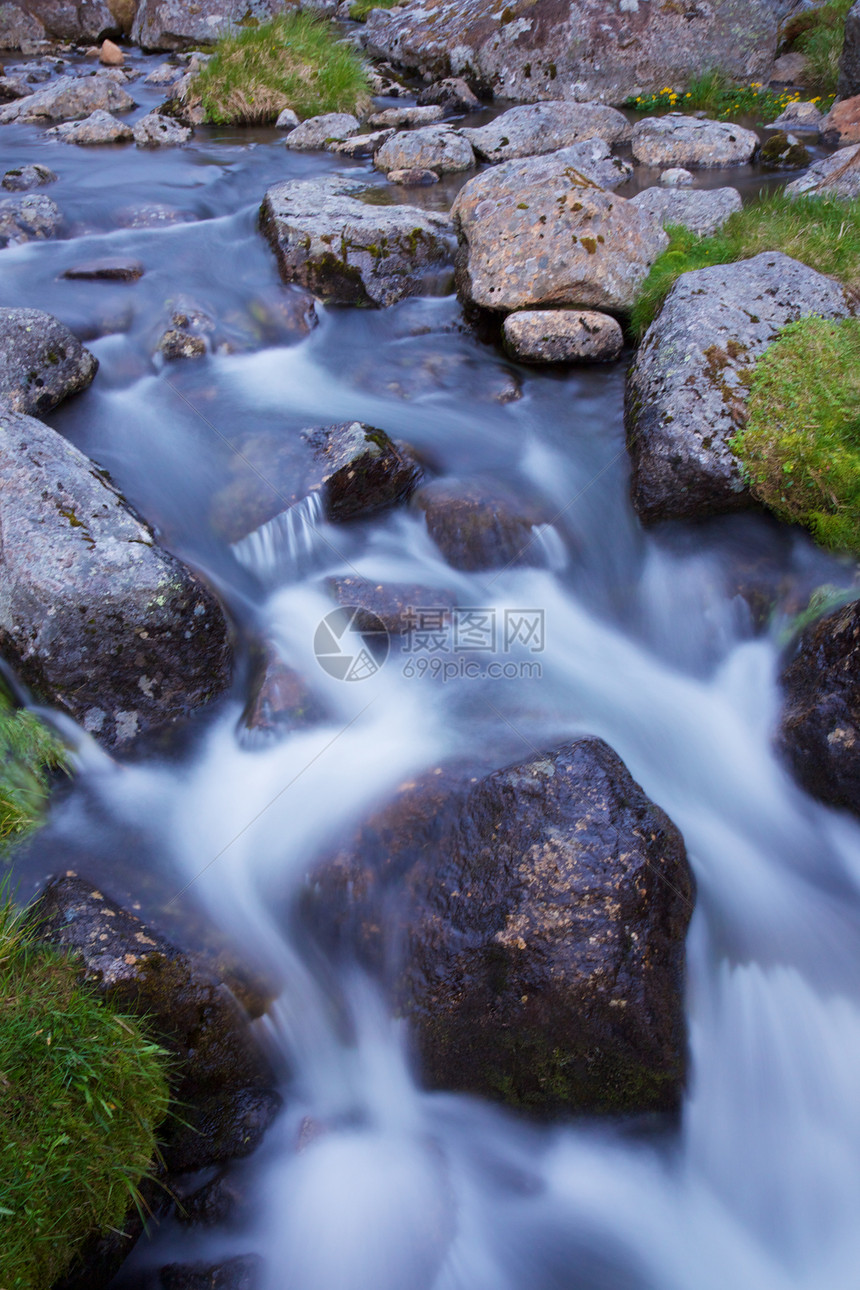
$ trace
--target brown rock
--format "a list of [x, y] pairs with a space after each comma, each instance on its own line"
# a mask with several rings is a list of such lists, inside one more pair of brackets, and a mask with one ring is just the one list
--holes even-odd
[[124, 53], [115, 43], [108, 39], [104, 39], [99, 51], [99, 60], [101, 64], [111, 67], [121, 67], [124, 63]]
[[509, 353], [520, 361], [528, 363], [562, 363], [604, 361], [617, 358], [623, 347], [623, 334], [619, 323], [611, 316], [592, 311], [556, 310], [514, 312], [506, 318], [503, 329], [504, 342]]
[[456, 568], [471, 571], [505, 567], [509, 565], [542, 565], [544, 560], [536, 529], [546, 518], [537, 508], [510, 493], [499, 485], [478, 480], [458, 481], [445, 479], [434, 481], [421, 489], [415, 497], [415, 504], [424, 514], [429, 534], [449, 564]]
[[357, 608], [355, 624], [359, 632], [368, 629], [378, 630], [378, 622], [393, 636], [407, 634], [416, 627], [416, 609], [439, 611], [439, 620], [443, 625], [450, 623], [456, 600], [453, 594], [445, 590], [414, 584], [390, 583], [377, 584], [357, 577], [330, 578], [329, 585], [339, 606]]
[[860, 93], [833, 106], [821, 125], [821, 133], [824, 143], [840, 146], [860, 143]]

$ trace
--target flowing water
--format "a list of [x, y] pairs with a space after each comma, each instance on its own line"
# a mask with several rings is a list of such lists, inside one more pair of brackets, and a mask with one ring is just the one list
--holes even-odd
[[[286, 1109], [242, 1173], [251, 1215], [214, 1233], [166, 1224], [134, 1256], [137, 1268], [255, 1251], [265, 1258], [265, 1290], [849, 1290], [860, 1266], [860, 958], [860, 830], [851, 818], [811, 802], [772, 754], [782, 629], [816, 584], [850, 582], [850, 570], [759, 515], [642, 533], [628, 502], [622, 415], [624, 364], [557, 374], [519, 370], [466, 329], [453, 296], [408, 301], [385, 312], [319, 308], [319, 326], [303, 335], [301, 298], [279, 285], [272, 256], [256, 230], [256, 209], [268, 182], [337, 168], [335, 158], [289, 154], [273, 133], [199, 132], [188, 149], [150, 154], [128, 149], [73, 149], [17, 125], [2, 128], [6, 164], [43, 160], [61, 175], [49, 192], [65, 212], [73, 239], [2, 251], [2, 303], [45, 307], [87, 337], [102, 366], [94, 386], [51, 416], [51, 423], [104, 466], [171, 548], [210, 578], [236, 623], [239, 664], [234, 692], [174, 741], [120, 764], [78, 735], [79, 776], [18, 868], [24, 892], [55, 869], [76, 868], [191, 942], [212, 926], [281, 987], [267, 1036], [284, 1061]], [[404, 780], [452, 755], [501, 766], [583, 732], [604, 736], [685, 834], [699, 894], [687, 945], [691, 1078], [679, 1128], [656, 1135], [589, 1121], [538, 1125], [479, 1100], [422, 1091], [412, 1071], [408, 1036], [369, 981], [337, 973], [305, 952], [292, 910], [311, 863]], [[447, 567], [410, 510], [336, 529], [305, 503], [233, 547], [214, 521], [213, 499], [246, 468], [243, 445], [253, 436], [284, 443], [300, 428], [357, 418], [410, 441], [440, 474], [485, 480], [541, 500], [554, 522], [540, 534], [538, 567], [466, 575]], [[503, 674], [422, 669], [396, 645], [385, 664], [351, 684], [327, 673], [313, 653], [316, 628], [333, 607], [326, 578], [355, 575], [417, 584], [493, 615], [541, 614], [543, 640], [513, 644]], [[306, 680], [328, 715], [281, 740], [244, 737], [245, 647], [266, 638]], [[217, 323], [207, 358], [169, 365], [152, 358], [154, 343], [175, 308], [206, 311]], [[136, 284], [67, 282], [59, 276], [74, 263], [108, 255], [140, 259], [146, 275]], [[158, 202], [180, 213], [176, 222], [138, 228], [130, 211]], [[749, 169], [731, 178], [751, 193], [763, 180]], [[451, 190], [420, 192], [418, 200], [445, 206]], [[136, 83], [142, 112], [160, 97]], [[767, 625], [756, 608], [765, 599], [779, 606]]]

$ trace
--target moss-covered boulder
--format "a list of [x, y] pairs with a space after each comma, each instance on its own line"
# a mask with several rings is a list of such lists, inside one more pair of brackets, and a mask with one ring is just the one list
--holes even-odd
[[599, 739], [581, 739], [489, 775], [441, 767], [403, 790], [317, 871], [307, 904], [323, 935], [387, 978], [394, 1006], [410, 1021], [422, 1077], [432, 1087], [474, 1092], [532, 1108], [596, 1112], [668, 1111], [679, 1105], [686, 1064], [683, 1013], [684, 936], [692, 909], [693, 889], [683, 841], [675, 826], [638, 786], [616, 754]]

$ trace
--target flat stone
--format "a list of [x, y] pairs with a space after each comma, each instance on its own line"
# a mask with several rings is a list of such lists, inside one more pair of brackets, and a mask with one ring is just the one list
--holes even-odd
[[121, 121], [105, 110], [97, 110], [84, 120], [65, 122], [50, 129], [47, 133], [65, 143], [83, 146], [90, 146], [130, 142], [133, 137], [132, 128], [126, 123]]
[[191, 138], [192, 130], [171, 118], [152, 111], [135, 123], [132, 131], [134, 140], [139, 148], [156, 148], [180, 145]]
[[808, 59], [801, 53], [794, 51], [783, 55], [774, 61], [769, 80], [770, 85], [782, 86], [802, 83], [808, 68]]
[[759, 144], [758, 135], [732, 123], [672, 114], [665, 116], [641, 120], [633, 127], [632, 144], [634, 158], [642, 164], [663, 167], [672, 166], [704, 168], [724, 167], [744, 164], [750, 161]]
[[394, 135], [395, 131], [391, 128], [367, 133], [358, 134], [346, 140], [328, 145], [328, 151], [338, 154], [356, 158], [372, 157], [383, 144]]
[[623, 182], [630, 171], [626, 164], [610, 157], [608, 144], [596, 139], [541, 157], [502, 163], [471, 179], [458, 194], [452, 209], [460, 243], [457, 262], [457, 287], [462, 299], [489, 310], [510, 311], [543, 305], [618, 310], [630, 309], [653, 262], [668, 244], [668, 237], [644, 211], [602, 187], [600, 182]]
[[306, 151], [323, 149], [332, 143], [341, 142], [359, 133], [361, 128], [360, 123], [356, 117], [347, 113], [330, 113], [309, 118], [290, 131], [285, 141], [286, 146], [292, 149]]
[[505, 319], [503, 334], [506, 350], [517, 360], [527, 363], [567, 363], [605, 361], [616, 359], [623, 348], [623, 332], [617, 320], [608, 315], [592, 311], [557, 310], [521, 311], [510, 315]]
[[388, 178], [391, 183], [406, 187], [419, 187], [430, 186], [439, 182], [439, 176], [435, 171], [418, 167], [408, 169], [392, 170], [388, 172]]
[[429, 169], [438, 174], [454, 173], [473, 168], [476, 163], [474, 153], [470, 144], [460, 133], [446, 125], [425, 127], [416, 130], [399, 132], [383, 144], [374, 156], [374, 165], [384, 173], [394, 170]]
[[55, 122], [81, 120], [100, 110], [107, 112], [126, 112], [135, 106], [134, 101], [128, 93], [106, 74], [89, 77], [65, 76], [26, 97], [0, 109], [0, 123], [21, 122]]
[[88, 387], [96, 374], [98, 362], [65, 325], [53, 316], [38, 310], [17, 308], [0, 308], [0, 404], [15, 411], [33, 415], [44, 415], [66, 398]]
[[63, 221], [62, 213], [54, 202], [44, 194], [27, 193], [20, 196], [0, 200], [0, 247], [53, 238], [58, 233]]
[[450, 626], [457, 599], [450, 591], [418, 584], [394, 583], [377, 583], [357, 577], [341, 577], [328, 579], [328, 585], [338, 605], [356, 610], [355, 623], [359, 631], [378, 631], [379, 622], [390, 636], [400, 636], [411, 633], [421, 621], [415, 611], [431, 612], [444, 627]]
[[787, 185], [784, 191], [789, 196], [810, 196], [833, 197], [851, 201], [860, 195], [860, 146], [854, 145], [842, 149], [816, 162], [801, 176]]
[[145, 272], [143, 263], [135, 260], [106, 258], [99, 259], [80, 263], [65, 270], [61, 276], [66, 279], [88, 281], [109, 281], [130, 282], [137, 281]]
[[682, 187], [691, 186], [693, 182], [693, 176], [691, 172], [683, 168], [676, 167], [663, 170], [659, 177], [659, 185], [666, 187]]
[[542, 102], [510, 109], [483, 127], [462, 129], [461, 133], [469, 140], [480, 159], [495, 162], [550, 153], [584, 140], [599, 138], [610, 144], [628, 142], [631, 136], [631, 127], [623, 113], [602, 103]]
[[779, 252], [765, 252], [745, 261], [708, 267], [681, 275], [645, 335], [628, 378], [626, 423], [629, 449], [633, 463], [632, 496], [637, 513], [646, 523], [667, 519], [690, 519], [742, 509], [752, 501], [729, 443], [745, 421], [747, 389], [743, 376], [789, 323], [810, 315], [842, 319], [854, 313], [854, 300], [846, 287]]
[[699, 235], [706, 236], [718, 230], [732, 214], [741, 209], [742, 203], [740, 194], [736, 189], [729, 187], [718, 189], [694, 189], [651, 187], [630, 198], [631, 204], [646, 212], [664, 227], [671, 224], [683, 225]]
[[261, 210], [261, 228], [275, 253], [283, 281], [300, 283], [316, 294], [334, 303], [388, 306], [408, 296], [425, 294], [450, 267], [453, 250], [453, 228], [447, 215], [403, 205], [379, 205], [360, 200], [367, 186], [343, 176], [319, 180], [293, 180], [274, 185], [267, 191]]
[[57, 181], [58, 176], [45, 165], [38, 163], [33, 163], [7, 171], [2, 180], [2, 186], [5, 190], [15, 192], [28, 191]]
[[373, 127], [380, 128], [390, 127], [395, 128], [413, 127], [429, 125], [441, 120], [445, 114], [444, 109], [439, 105], [425, 105], [427, 106], [398, 107], [386, 109], [370, 116], [368, 124]]

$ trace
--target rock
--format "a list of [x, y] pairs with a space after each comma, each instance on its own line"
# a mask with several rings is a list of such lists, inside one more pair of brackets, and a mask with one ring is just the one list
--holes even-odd
[[138, 147], [147, 148], [155, 148], [180, 145], [190, 139], [192, 132], [190, 128], [157, 112], [151, 112], [139, 120], [133, 127], [133, 137]]
[[408, 106], [385, 109], [372, 115], [367, 123], [372, 127], [381, 128], [389, 127], [397, 129], [429, 125], [441, 120], [445, 114], [443, 108], [438, 105], [425, 105], [421, 106]]
[[99, 62], [103, 65], [111, 67], [121, 67], [124, 63], [124, 52], [113, 41], [106, 39], [102, 44], [99, 53]]
[[374, 164], [384, 173], [394, 170], [430, 169], [439, 175], [467, 170], [475, 166], [476, 162], [471, 145], [460, 133], [445, 124], [396, 133], [375, 153]]
[[631, 136], [631, 128], [625, 116], [614, 108], [597, 103], [544, 102], [510, 109], [485, 126], [461, 131], [482, 160], [496, 162], [553, 152], [581, 141], [599, 138], [610, 144], [628, 142]]
[[26, 11], [17, 3], [12, 3], [5, 0], [0, 6], [0, 49], [19, 50], [25, 53], [33, 53], [46, 38], [45, 28], [38, 19]]
[[833, 280], [778, 252], [766, 252], [744, 261], [684, 273], [674, 285], [658, 317], [649, 327], [629, 376], [627, 396], [627, 436], [633, 463], [632, 493], [635, 508], [645, 523], [671, 518], [688, 519], [740, 509], [751, 502], [729, 442], [744, 422], [746, 390], [742, 377], [788, 323], [812, 314], [841, 319], [854, 312], [851, 294]]
[[159, 86], [171, 86], [181, 79], [185, 73], [182, 67], [165, 61], [154, 69], [144, 78], [144, 84]]
[[651, 166], [720, 167], [739, 165], [749, 162], [759, 145], [758, 135], [730, 122], [715, 121], [671, 113], [662, 117], [646, 118], [637, 122], [633, 128], [632, 147], [634, 158], [641, 163]]
[[21, 197], [0, 199], [0, 247], [32, 241], [49, 239], [55, 236], [62, 224], [63, 218], [59, 208], [51, 199], [41, 194], [27, 194]]
[[148, 52], [190, 50], [213, 44], [219, 37], [237, 29], [244, 23], [265, 22], [282, 9], [281, 0], [241, 0], [240, 4], [232, 0], [197, 0], [192, 5], [186, 0], [140, 0], [131, 31], [132, 42]]
[[82, 120], [98, 110], [109, 112], [125, 112], [134, 107], [134, 102], [127, 92], [105, 74], [81, 78], [65, 76], [24, 98], [0, 108], [0, 123], [19, 121], [33, 122]]
[[377, 631], [379, 622], [390, 636], [400, 636], [415, 630], [418, 619], [417, 614], [431, 612], [439, 616], [437, 620], [446, 631], [451, 622], [456, 600], [452, 593], [444, 590], [415, 584], [387, 583], [378, 584], [359, 577], [329, 578], [328, 585], [340, 607], [356, 609], [355, 624], [359, 631]]
[[778, 743], [799, 781], [814, 797], [860, 814], [860, 601], [855, 600], [813, 624], [803, 635], [796, 652], [782, 673], [781, 682], [785, 696]]
[[141, 732], [177, 721], [222, 690], [229, 680], [230, 653], [223, 613], [209, 592], [184, 566], [157, 545], [150, 530], [135, 516], [96, 466], [56, 432], [23, 414], [0, 412], [0, 428], [4, 465], [0, 489], [0, 521], [4, 538], [0, 572], [4, 592], [0, 606], [0, 646], [23, 680], [47, 701], [65, 710], [108, 747], [123, 744]]
[[803, 82], [808, 66], [808, 59], [800, 52], [789, 52], [776, 59], [773, 65], [770, 76], [770, 85], [793, 85]]
[[126, 228], [144, 228], [167, 227], [182, 223], [192, 222], [196, 217], [189, 212], [182, 211], [163, 203], [151, 202], [139, 206], [125, 207], [115, 212], [115, 219], [118, 226]]
[[741, 194], [735, 189], [730, 187], [716, 189], [695, 189], [652, 187], [641, 192], [630, 199], [630, 203], [649, 215], [662, 226], [673, 224], [685, 226], [701, 236], [710, 235], [722, 226], [731, 215], [742, 208]]
[[243, 716], [243, 724], [250, 731], [283, 734], [317, 724], [325, 719], [326, 712], [300, 673], [286, 663], [275, 646], [267, 641], [259, 651], [259, 656], [254, 661], [254, 673], [248, 701]]
[[0, 75], [0, 103], [8, 103], [28, 96], [33, 92], [29, 86], [18, 80], [7, 76]]
[[692, 185], [693, 181], [693, 176], [690, 171], [683, 168], [668, 168], [660, 173], [659, 180], [659, 184], [664, 187], [684, 187]]
[[860, 143], [860, 92], [853, 97], [834, 104], [821, 126], [821, 133], [824, 143], [835, 146]]
[[811, 196], [834, 197], [849, 201], [860, 196], [860, 146], [851, 146], [842, 149], [816, 162], [801, 176], [787, 185], [784, 191], [789, 196]]
[[610, 157], [608, 145], [597, 139], [542, 157], [503, 163], [471, 179], [458, 194], [452, 209], [460, 244], [457, 262], [457, 287], [462, 299], [486, 309], [506, 312], [541, 304], [616, 310], [629, 310], [654, 260], [669, 243], [666, 235], [649, 216], [629, 202], [597, 186], [608, 178], [622, 183], [628, 168]]
[[718, 4], [692, 6], [640, 4], [625, 0], [623, 6], [607, 5], [606, 0], [510, 0], [504, 5], [482, 0], [411, 0], [393, 9], [370, 11], [362, 38], [369, 53], [430, 78], [460, 76], [496, 97], [528, 102], [545, 99], [596, 99], [621, 105], [629, 96], [657, 92], [667, 85], [687, 83], [692, 77], [719, 67], [731, 80], [767, 82], [773, 65], [783, 12], [772, 0], [723, 0]]
[[328, 145], [328, 151], [355, 158], [371, 157], [396, 132], [392, 129], [385, 129], [369, 133], [363, 133], [342, 141]]
[[258, 1290], [262, 1282], [263, 1264], [261, 1259], [254, 1255], [236, 1257], [216, 1265], [201, 1264], [170, 1264], [160, 1269], [160, 1280], [161, 1290]]
[[823, 114], [815, 103], [808, 101], [789, 102], [781, 114], [771, 124], [769, 129], [790, 131], [797, 133], [819, 134], [824, 118]]
[[600, 739], [582, 738], [480, 778], [445, 767], [406, 787], [315, 874], [316, 894], [308, 901], [313, 925], [315, 904], [348, 953], [354, 947], [372, 972], [386, 963], [394, 1010], [411, 1024], [424, 1081], [428, 1086], [495, 1097], [534, 1110], [603, 1113], [673, 1111], [679, 1107], [686, 1067], [683, 1009], [684, 937], [692, 909], [693, 883], [681, 835], [665, 814], [651, 802], [614, 752]]
[[132, 128], [105, 110], [97, 110], [84, 120], [65, 122], [50, 129], [47, 133], [65, 143], [86, 146], [128, 142], [132, 140], [133, 134]]
[[175, 1216], [179, 1223], [186, 1225], [213, 1227], [223, 1225], [234, 1220], [239, 1212], [247, 1207], [247, 1194], [229, 1171], [223, 1171], [214, 1178], [189, 1194], [185, 1194], [175, 1187], [180, 1203]]
[[287, 131], [295, 129], [300, 123], [300, 119], [295, 111], [290, 108], [285, 108], [280, 113], [275, 123], [277, 129]]
[[165, 331], [161, 336], [157, 344], [157, 350], [169, 361], [199, 357], [204, 356], [207, 352], [207, 344], [205, 338], [177, 327], [172, 327]]
[[617, 320], [607, 315], [591, 311], [557, 310], [515, 312], [506, 318], [503, 329], [504, 346], [513, 358], [526, 363], [562, 363], [604, 361], [617, 358], [623, 347], [623, 332]]
[[417, 167], [409, 169], [402, 169], [389, 171], [388, 178], [391, 183], [407, 187], [420, 187], [433, 185], [439, 182], [439, 176], [435, 171]]
[[366, 186], [345, 176], [316, 180], [289, 180], [268, 189], [261, 208], [261, 228], [276, 256], [283, 280], [301, 284], [322, 298], [334, 303], [388, 306], [406, 297], [426, 293], [449, 268], [453, 249], [453, 230], [448, 216], [404, 205], [380, 206], [360, 200]]
[[457, 77], [447, 77], [428, 86], [416, 97], [418, 106], [435, 105], [441, 106], [446, 114], [467, 113], [480, 109], [482, 104], [464, 79]]
[[423, 513], [429, 535], [449, 564], [458, 569], [473, 571], [501, 568], [511, 565], [540, 566], [545, 563], [541, 544], [536, 540], [537, 531], [546, 518], [536, 506], [517, 497], [499, 485], [481, 480], [459, 481], [441, 478], [426, 485], [415, 495], [414, 504]]
[[[282, 1098], [274, 1088], [216, 1086], [213, 1090], [211, 1082], [205, 1082], [202, 1089], [195, 1083], [193, 1104], [189, 1105], [183, 1115], [184, 1124], [175, 1126], [162, 1150], [164, 1161], [171, 1173], [185, 1174], [247, 1157], [258, 1147], [282, 1106]], [[266, 1070], [266, 1078], [272, 1080], [272, 1075]]]
[[94, 379], [99, 363], [62, 322], [46, 313], [34, 309], [0, 308], [0, 407], [31, 415], [44, 415], [66, 398], [87, 388]]
[[145, 272], [143, 264], [136, 260], [107, 258], [84, 262], [66, 269], [61, 275], [64, 279], [90, 281], [109, 281], [132, 282], [137, 281]]
[[845, 32], [839, 67], [837, 94], [841, 100], [860, 94], [860, 0], [857, 0], [848, 12], [845, 23]]
[[19, 48], [26, 53], [47, 37], [58, 41], [88, 43], [99, 42], [104, 35], [117, 32], [117, 24], [104, 0], [16, 0], [0, 5], [0, 48]]
[[57, 181], [58, 176], [46, 166], [39, 163], [34, 163], [8, 170], [2, 180], [2, 187], [8, 191], [27, 191]]
[[331, 143], [340, 142], [359, 133], [361, 126], [357, 118], [349, 113], [330, 113], [309, 118], [290, 131], [285, 141], [287, 148], [305, 151], [322, 149]]
[[769, 137], [762, 147], [759, 160], [762, 166], [768, 168], [794, 168], [806, 166], [810, 163], [810, 155], [807, 149], [792, 135], [788, 135], [783, 131], [777, 131]]

